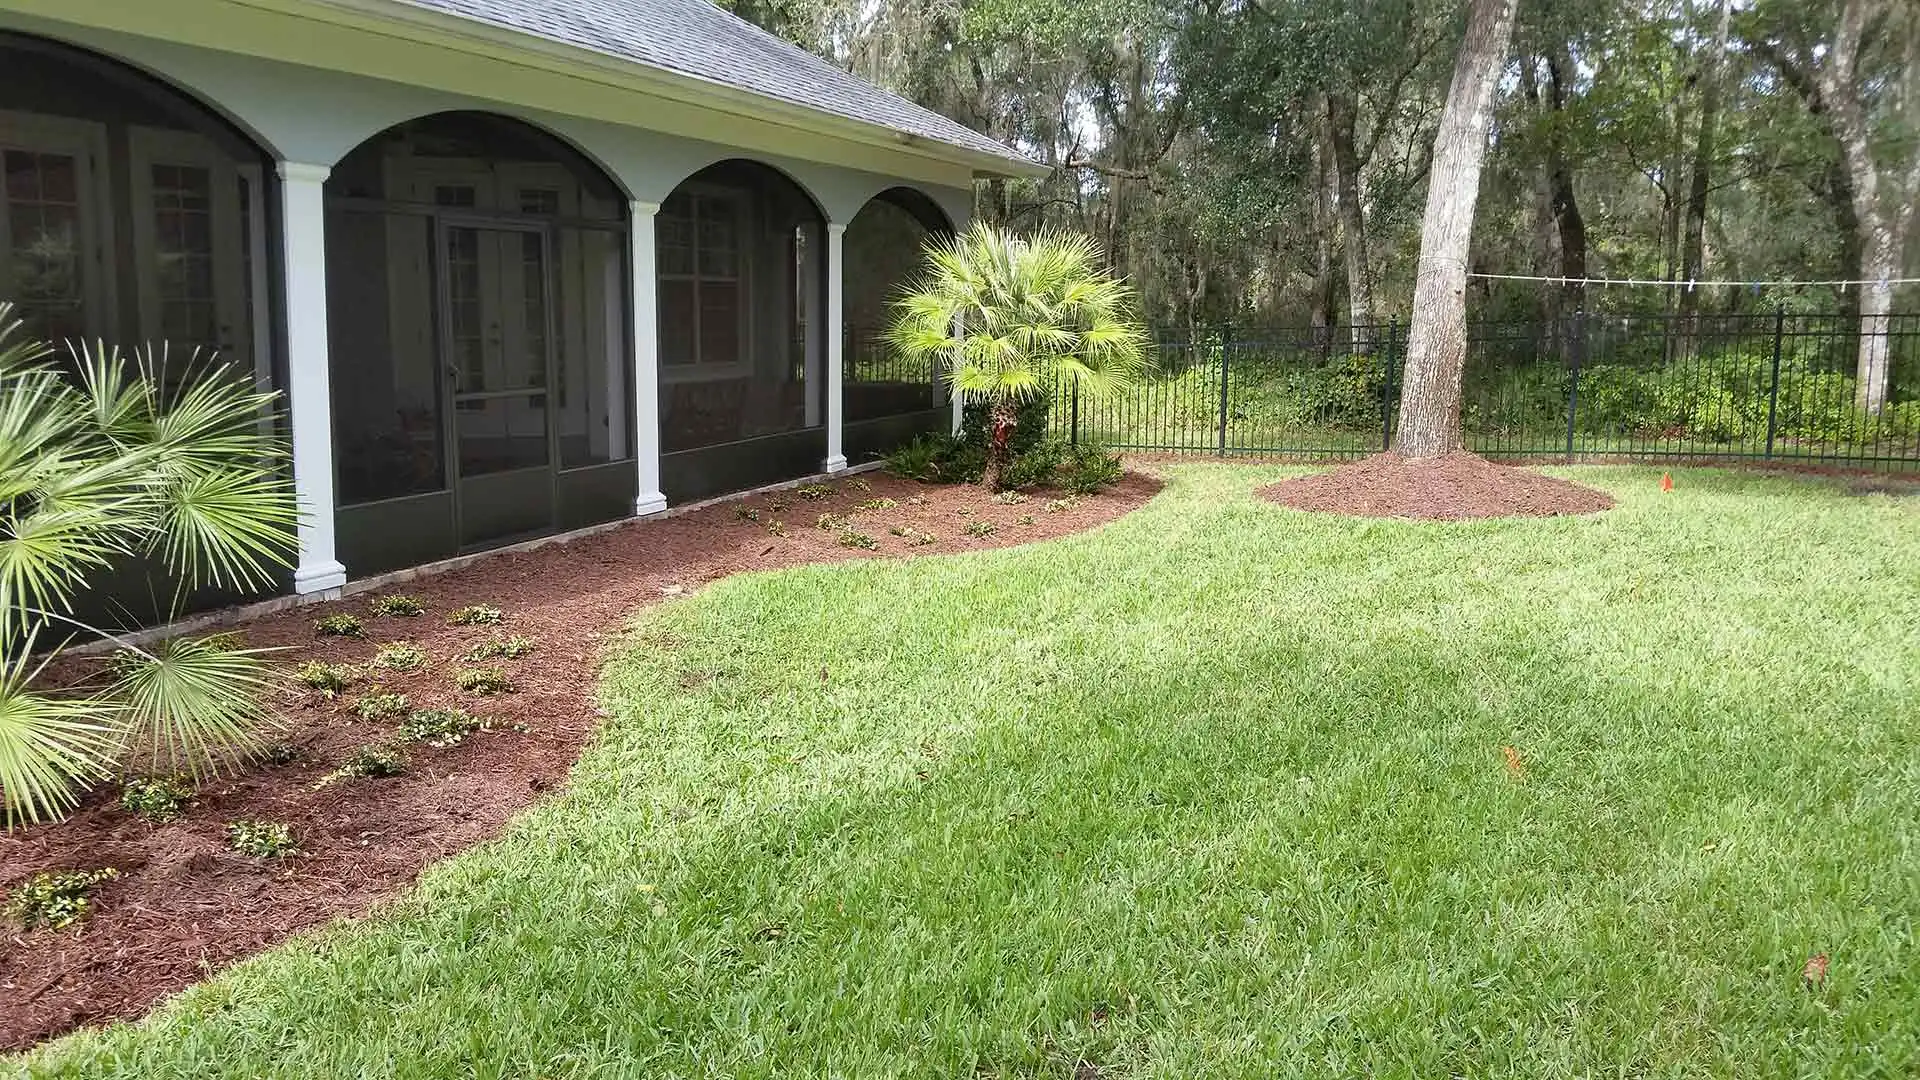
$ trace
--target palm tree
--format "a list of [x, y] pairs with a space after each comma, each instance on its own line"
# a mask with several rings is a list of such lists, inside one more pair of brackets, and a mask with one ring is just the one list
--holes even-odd
[[1130, 386], [1146, 366], [1148, 334], [1133, 316], [1133, 291], [1104, 271], [1104, 259], [1097, 245], [1082, 235], [1050, 230], [1024, 239], [982, 222], [963, 233], [929, 245], [925, 275], [895, 305], [898, 315], [888, 334], [890, 343], [907, 358], [940, 362], [954, 391], [989, 406], [987, 483], [996, 490], [1001, 489], [1020, 402], [1051, 391], [1056, 382], [1070, 379], [1096, 398]]
[[[286, 448], [265, 421], [276, 395], [257, 392], [243, 373], [196, 354], [182, 372], [169, 379], [164, 348], [124, 355], [103, 345], [68, 345], [65, 361], [56, 365], [48, 345], [21, 337], [10, 305], [0, 302], [0, 801], [7, 827], [52, 818], [70, 808], [83, 788], [146, 755], [152, 767], [202, 772], [256, 740], [268, 721], [260, 698], [269, 676], [259, 650], [224, 649], [215, 641], [178, 638], [145, 649], [80, 621], [74, 603], [97, 575], [136, 560], [152, 560], [177, 582], [175, 602], [202, 585], [245, 590], [269, 584], [291, 560], [296, 513], [284, 468]], [[107, 637], [123, 646], [93, 681], [52, 691], [35, 684], [77, 630]], [[51, 647], [37, 648], [45, 630]]]

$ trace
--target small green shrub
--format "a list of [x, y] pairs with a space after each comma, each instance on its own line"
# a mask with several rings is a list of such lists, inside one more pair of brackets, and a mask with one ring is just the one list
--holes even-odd
[[359, 673], [353, 666], [319, 661], [308, 661], [295, 670], [294, 678], [297, 682], [321, 693], [331, 699], [358, 679]]
[[280, 858], [294, 854], [297, 850], [290, 826], [284, 823], [255, 819], [241, 819], [230, 822], [227, 827], [229, 846], [238, 853], [261, 859]]
[[968, 535], [977, 538], [987, 538], [997, 533], [997, 527], [991, 521], [978, 520], [969, 524], [965, 530]]
[[482, 721], [457, 708], [414, 711], [400, 726], [399, 737], [402, 742], [421, 743], [438, 748], [453, 746], [463, 741], [466, 736], [482, 728]]
[[911, 506], [921, 506], [926, 505], [928, 501], [926, 497], [921, 495], [916, 494], [908, 497], [905, 501], [905, 504]]
[[1046, 512], [1051, 514], [1063, 512], [1074, 507], [1078, 502], [1077, 497], [1069, 496], [1070, 497], [1051, 499], [1045, 506]]
[[931, 483], [957, 483], [977, 481], [985, 470], [985, 443], [971, 444], [962, 439], [943, 434], [922, 434], [894, 451], [884, 459], [884, 467], [895, 476]]
[[843, 515], [831, 513], [822, 513], [816, 519], [815, 528], [822, 531], [841, 531], [848, 528], [849, 523], [847, 518]]
[[370, 601], [370, 608], [375, 615], [386, 617], [415, 617], [424, 613], [425, 607], [417, 598], [403, 594], [388, 594]]
[[246, 647], [245, 633], [241, 631], [229, 631], [211, 635], [200, 640], [202, 645], [207, 651], [217, 652], [236, 652]]
[[889, 528], [890, 534], [907, 540], [910, 546], [924, 546], [933, 544], [938, 540], [933, 534], [917, 530], [906, 526], [896, 525]]
[[1011, 499], [1001, 498], [1003, 502], [1018, 502], [1025, 498], [1019, 494], [1021, 489], [1045, 486], [1054, 482], [1056, 474], [1069, 454], [1069, 445], [1062, 440], [1051, 438], [1038, 441], [1010, 461], [1003, 478], [1004, 488], [997, 497], [1013, 495], [1020, 497]]
[[1017, 490], [1009, 490], [998, 493], [995, 497], [995, 502], [1004, 505], [1016, 505], [1028, 501], [1028, 496]]
[[380, 693], [362, 696], [355, 704], [355, 711], [363, 720], [374, 721], [381, 721], [404, 715], [408, 709], [408, 699], [406, 695], [397, 693]]
[[164, 824], [178, 819], [195, 794], [193, 787], [182, 777], [172, 776], [130, 779], [123, 786], [120, 801], [122, 808], [138, 817], [156, 824]]
[[341, 778], [389, 778], [404, 775], [407, 764], [406, 759], [400, 751], [383, 744], [367, 744], [352, 750], [341, 762], [338, 768], [323, 780], [322, 784]]
[[1119, 481], [1123, 474], [1120, 457], [1095, 444], [1084, 444], [1071, 449], [1058, 475], [1062, 487], [1076, 495], [1093, 494]]
[[766, 530], [770, 535], [778, 537], [786, 537], [790, 534], [784, 523], [778, 520], [767, 523]]
[[855, 509], [861, 511], [880, 511], [894, 508], [898, 506], [897, 500], [882, 497], [865, 500], [857, 504]]
[[823, 484], [809, 484], [795, 488], [795, 494], [806, 501], [822, 501], [831, 497], [834, 493], [832, 488]]
[[499, 608], [486, 605], [470, 605], [458, 609], [449, 616], [448, 625], [455, 626], [491, 625], [500, 623], [503, 619], [503, 613]]
[[847, 479], [843, 484], [843, 490], [850, 490], [859, 493], [870, 493], [872, 489], [871, 484], [863, 478], [855, 477]]
[[316, 634], [324, 636], [357, 637], [365, 637], [361, 621], [353, 615], [343, 612], [327, 615], [315, 621], [314, 626]]
[[83, 919], [91, 908], [91, 893], [96, 886], [118, 876], [120, 872], [112, 867], [94, 870], [52, 871], [37, 873], [9, 893], [7, 910], [25, 931], [40, 928], [63, 929]]
[[272, 743], [262, 748], [256, 756], [256, 760], [269, 767], [284, 767], [304, 761], [306, 756], [302, 748], [285, 741]]
[[733, 512], [736, 518], [744, 522], [755, 523], [760, 523], [762, 519], [761, 513], [756, 509], [744, 503], [738, 503], [733, 506]]
[[534, 651], [537, 643], [533, 638], [522, 635], [515, 635], [504, 638], [496, 637], [475, 647], [462, 656], [462, 660], [469, 663], [474, 663], [497, 658], [518, 659]]
[[779, 496], [769, 496], [766, 502], [766, 507], [769, 512], [776, 513], [784, 511], [791, 505], [790, 500]]
[[370, 662], [375, 666], [383, 669], [400, 672], [410, 672], [420, 669], [427, 662], [427, 655], [423, 650], [409, 642], [395, 642], [381, 647]]
[[1032, 514], [1024, 515], [1017, 519], [1016, 524], [1024, 526], [1030, 526], [1036, 524], [1036, 519]]
[[513, 691], [513, 684], [499, 667], [464, 668], [455, 674], [454, 682], [460, 690], [482, 696], [486, 696]]
[[875, 550], [879, 547], [877, 540], [869, 535], [852, 530], [845, 530], [838, 535], [837, 541], [840, 546], [867, 550]]

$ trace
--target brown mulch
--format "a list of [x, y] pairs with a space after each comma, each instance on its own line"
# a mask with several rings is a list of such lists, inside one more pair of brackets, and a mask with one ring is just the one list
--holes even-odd
[[1469, 452], [1457, 452], [1433, 459], [1413, 459], [1392, 451], [1364, 458], [1325, 472], [1283, 481], [1263, 489], [1260, 494], [1277, 503], [1298, 509], [1356, 516], [1454, 520], [1517, 516], [1544, 516], [1593, 513], [1611, 508], [1615, 501], [1605, 493], [1521, 467], [1496, 464]]
[[[924, 485], [875, 473], [835, 483], [832, 496], [812, 502], [791, 491], [764, 493], [535, 550], [499, 554], [458, 569], [379, 591], [266, 616], [241, 627], [247, 646], [289, 646], [287, 666], [310, 660], [364, 664], [382, 643], [409, 640], [429, 654], [425, 668], [406, 674], [376, 670], [332, 701], [310, 691], [288, 691], [282, 712], [301, 761], [207, 782], [182, 820], [154, 827], [118, 808], [118, 789], [98, 790], [66, 821], [0, 835], [0, 891], [42, 870], [116, 868], [121, 876], [96, 889], [90, 918], [66, 931], [0, 929], [0, 1050], [21, 1048], [88, 1023], [140, 1016], [165, 997], [254, 952], [329, 921], [358, 914], [409, 885], [423, 867], [497, 834], [510, 817], [563, 780], [599, 719], [594, 700], [600, 662], [631, 611], [733, 573], [855, 558], [934, 554], [1002, 547], [1071, 534], [1112, 520], [1145, 502], [1161, 485], [1134, 472], [1106, 492], [1056, 503], [1057, 493], [1034, 493], [1024, 502], [1004, 505], [980, 487]], [[408, 747], [409, 769], [403, 777], [317, 783], [354, 747], [392, 739], [395, 721], [366, 722], [353, 713], [354, 700], [375, 688], [407, 694], [414, 708], [458, 706], [491, 719], [490, 727], [452, 748]], [[538, 648], [523, 659], [486, 661], [508, 671], [515, 692], [487, 698], [461, 693], [450, 682], [464, 652], [489, 638], [531, 635]], [[228, 850], [226, 822], [258, 817], [291, 824], [300, 854], [265, 863]], [[823, 512], [844, 515], [879, 544], [873, 552], [843, 545], [814, 524]], [[403, 592], [427, 605], [423, 617], [373, 617], [367, 601], [384, 592]], [[355, 613], [365, 625], [365, 640], [315, 636], [314, 620], [335, 611]], [[448, 627], [446, 614], [470, 603], [500, 607], [506, 619], [498, 626]], [[888, 532], [890, 525], [932, 534], [938, 541], [918, 547]], [[737, 514], [740, 507], [786, 525], [785, 537]], [[894, 508], [859, 510], [856, 503], [893, 498]], [[984, 539], [965, 532], [976, 521], [997, 527]]]

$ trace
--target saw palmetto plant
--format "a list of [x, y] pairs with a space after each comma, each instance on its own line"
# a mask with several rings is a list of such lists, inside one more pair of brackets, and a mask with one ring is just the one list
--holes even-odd
[[[100, 343], [67, 345], [62, 354], [24, 335], [10, 305], [0, 304], [0, 810], [8, 827], [63, 814], [88, 785], [136, 763], [195, 776], [247, 750], [270, 723], [260, 695], [271, 677], [259, 650], [231, 650], [213, 641], [179, 637], [143, 647], [90, 625], [77, 614], [79, 601], [112, 570], [139, 565], [165, 581], [175, 605], [205, 586], [246, 592], [272, 583], [294, 554], [295, 505], [285, 471], [287, 449], [270, 422], [276, 395], [258, 391], [244, 372], [199, 354], [170, 371], [164, 346], [124, 353]], [[92, 677], [51, 687], [41, 677], [69, 644], [101, 636], [121, 645]]]

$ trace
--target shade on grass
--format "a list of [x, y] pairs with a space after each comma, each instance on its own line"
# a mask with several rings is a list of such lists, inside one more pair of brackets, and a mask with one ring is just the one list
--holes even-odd
[[[644, 616], [603, 690], [614, 717], [564, 793], [526, 815], [505, 838], [432, 870], [411, 897], [375, 917], [241, 964], [140, 1025], [68, 1038], [30, 1059], [37, 1072], [80, 1076], [1068, 1077], [1087, 1062], [1103, 1077], [1731, 1075], [1912, 1075], [1920, 1049], [1920, 502], [1811, 482], [1689, 470], [1666, 496], [1649, 469], [1583, 469], [1571, 474], [1620, 498], [1600, 517], [1449, 524], [1363, 521], [1294, 513], [1250, 496], [1280, 470], [1192, 466], [1144, 510], [1090, 536], [979, 555], [804, 569], [725, 581]], [[1804, 985], [1802, 968], [1815, 953], [1832, 957], [1824, 983]]]

